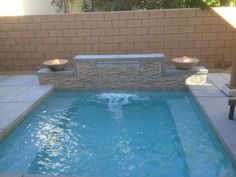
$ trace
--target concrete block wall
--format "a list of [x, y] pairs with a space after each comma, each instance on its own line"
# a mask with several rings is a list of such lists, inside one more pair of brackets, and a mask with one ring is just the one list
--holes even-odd
[[175, 9], [173, 10], [128, 11], [126, 12], [105, 12], [51, 15], [26, 16], [10, 17], [0, 17], [0, 71], [31, 71], [42, 65], [43, 61], [54, 58], [68, 58], [72, 63], [72, 57], [78, 54], [110, 54], [143, 53], [165, 53], [167, 66], [171, 64], [171, 58], [179, 56], [186, 55], [199, 58], [201, 63], [207, 67], [217, 67], [223, 65], [230, 65], [233, 57], [233, 42], [236, 38], [236, 29], [219, 15], [211, 9], [207, 10], [193, 9]]

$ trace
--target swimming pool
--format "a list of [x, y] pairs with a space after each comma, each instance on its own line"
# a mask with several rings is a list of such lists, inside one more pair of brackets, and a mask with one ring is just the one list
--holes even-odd
[[18, 127], [4, 140], [0, 144], [0, 173], [19, 173], [92, 176], [117, 177], [122, 176], [137, 177], [141, 176], [158, 177], [219, 177], [223, 176], [232, 177], [236, 176], [236, 171], [223, 148], [207, 123], [203, 115], [196, 104], [191, 97], [188, 92], [141, 92], [119, 93], [81, 92], [55, 92]]

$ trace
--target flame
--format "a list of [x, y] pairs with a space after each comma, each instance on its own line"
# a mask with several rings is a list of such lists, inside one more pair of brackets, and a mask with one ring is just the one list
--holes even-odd
[[189, 57], [185, 56], [183, 58], [183, 62], [186, 63], [190, 62], [191, 60]]
[[60, 64], [60, 60], [58, 59], [54, 59], [52, 62], [52, 64]]

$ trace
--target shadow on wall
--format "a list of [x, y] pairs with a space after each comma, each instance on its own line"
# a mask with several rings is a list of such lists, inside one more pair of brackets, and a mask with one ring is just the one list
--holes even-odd
[[[224, 40], [224, 50], [223, 48], [219, 48], [216, 52], [217, 54], [221, 54], [222, 56], [222, 58], [215, 59], [219, 61], [217, 61], [214, 67], [223, 68], [228, 68], [232, 65], [232, 61], [236, 59], [235, 52], [234, 52], [236, 45], [236, 9], [234, 8], [220, 7], [222, 8], [213, 8], [211, 9], [216, 16], [220, 17], [220, 22], [218, 26], [214, 26], [217, 28], [211, 30], [218, 33], [218, 39], [220, 40]], [[223, 25], [224, 24], [228, 24], [228, 26], [226, 26], [226, 30], [223, 30], [221, 25]]]

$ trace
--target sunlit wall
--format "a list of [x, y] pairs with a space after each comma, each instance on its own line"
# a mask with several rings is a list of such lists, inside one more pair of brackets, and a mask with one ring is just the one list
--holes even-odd
[[227, 8], [224, 7], [220, 8], [213, 8], [213, 10], [227, 22], [236, 29], [236, 9], [234, 8]]
[[0, 0], [0, 15], [3, 16], [7, 15], [11, 16], [18, 15], [24, 15], [24, 9], [22, 0]]
[[55, 10], [55, 8], [51, 6], [51, 1], [53, 0], [0, 0], [0, 16], [16, 16], [25, 15], [44, 14], [51, 14], [56, 13]]

